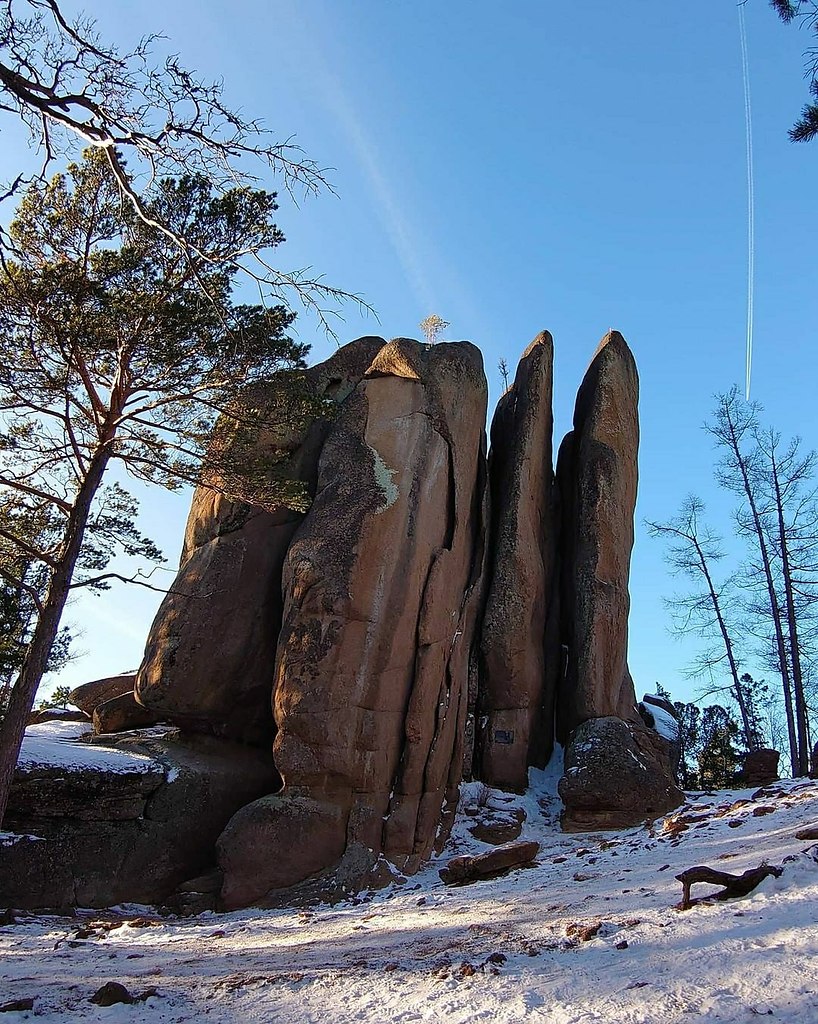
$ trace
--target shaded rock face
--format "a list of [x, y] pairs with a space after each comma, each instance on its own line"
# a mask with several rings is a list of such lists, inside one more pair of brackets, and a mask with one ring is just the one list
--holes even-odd
[[47, 722], [58, 721], [65, 721], [82, 722], [87, 723], [90, 727], [91, 719], [84, 712], [78, 711], [73, 711], [61, 708], [52, 708], [32, 711], [29, 715], [27, 722], [28, 725], [42, 724]]
[[667, 812], [681, 803], [685, 797], [669, 777], [665, 749], [658, 735], [640, 724], [634, 724], [615, 717], [591, 718], [576, 729], [565, 751], [565, 773], [559, 783], [559, 792], [564, 804], [562, 827], [568, 831], [590, 831], [631, 827]]
[[35, 728], [29, 731], [15, 773], [9, 799], [8, 814], [14, 821], [20, 818], [43, 819], [71, 819], [117, 821], [136, 819], [144, 816], [147, 800], [165, 780], [165, 771], [161, 764], [148, 758], [127, 756], [73, 741], [55, 742], [55, 747], [62, 755], [52, 763], [48, 756], [27, 755], [27, 744], [30, 739], [37, 743], [39, 730]]
[[480, 638], [481, 672], [481, 728], [479, 736], [479, 776], [490, 785], [520, 790], [526, 787], [528, 765], [545, 766], [552, 753], [554, 706], [559, 657], [556, 580], [556, 500], [552, 462], [552, 400], [553, 340], [545, 331], [536, 337], [521, 358], [513, 385], [499, 401], [492, 423], [489, 468], [492, 516], [489, 545], [487, 593]]
[[[286, 551], [304, 514], [284, 507], [268, 511], [231, 500], [217, 490], [201, 487], [196, 490], [188, 520], [178, 574], [153, 623], [136, 681], [137, 701], [191, 731], [215, 734], [250, 743], [270, 743], [273, 737], [271, 698], [276, 645], [282, 614], [281, 573]], [[289, 453], [284, 476], [303, 483], [308, 495], [314, 494], [318, 459], [332, 417], [313, 419], [287, 415], [287, 396], [273, 390], [249, 398], [282, 407], [281, 429], [271, 429], [261, 440], [261, 457], [266, 450]], [[325, 362], [306, 370], [306, 386], [315, 399], [340, 402], [352, 391], [384, 343], [382, 338], [366, 337], [346, 345]]]
[[93, 714], [93, 727], [95, 735], [105, 734], [148, 727], [158, 723], [161, 719], [159, 715], [137, 703], [133, 690], [103, 702], [96, 707]]
[[[256, 900], [269, 890], [292, 885], [323, 868], [360, 876], [382, 855], [406, 870], [414, 870], [448, 829], [457, 801], [468, 699], [469, 659], [482, 554], [483, 444], [487, 391], [480, 352], [468, 343], [425, 345], [399, 338], [379, 351], [361, 384], [345, 402], [322, 449], [314, 504], [290, 544], [283, 571], [285, 609], [277, 656], [274, 708], [278, 728], [273, 755], [285, 785], [282, 793], [241, 811], [219, 840], [219, 862], [225, 873], [223, 900], [228, 907]], [[292, 835], [308, 840], [309, 855], [293, 854]]]
[[7, 833], [0, 847], [0, 904], [29, 909], [87, 907], [103, 907], [122, 902], [163, 903], [180, 883], [214, 864], [216, 839], [234, 812], [275, 785], [275, 772], [266, 752], [207, 737], [180, 738], [171, 734], [163, 738], [142, 739], [134, 735], [118, 740], [115, 749], [105, 745], [85, 745], [84, 767], [66, 770], [65, 758], [75, 758], [76, 743], [66, 744], [66, 754], [51, 764], [32, 764], [16, 774], [4, 829]]
[[589, 718], [612, 716], [638, 723], [635, 692], [627, 664], [627, 634], [630, 603], [628, 586], [637, 491], [639, 430], [638, 411], [638, 378], [634, 358], [619, 332], [611, 332], [602, 339], [579, 390], [574, 413], [574, 429], [564, 439], [558, 456], [557, 477], [562, 503], [562, 637], [566, 653], [565, 669], [558, 705], [557, 736], [563, 743], [576, 726]]

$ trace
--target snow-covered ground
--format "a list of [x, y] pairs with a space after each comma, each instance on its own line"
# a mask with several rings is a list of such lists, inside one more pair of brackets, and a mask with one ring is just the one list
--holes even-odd
[[[486, 850], [467, 831], [481, 815], [512, 819], [518, 807], [528, 812], [522, 836], [543, 844], [536, 865], [504, 878], [447, 889], [436, 876], [440, 861], [421, 874], [357, 902], [299, 910], [255, 911], [181, 919], [164, 918], [145, 908], [120, 908], [116, 915], [91, 911], [76, 918], [24, 917], [0, 929], [0, 1003], [34, 996], [34, 1010], [4, 1013], [3, 1022], [173, 1022], [333, 1024], [352, 1022], [540, 1022], [554, 1024], [691, 1021], [748, 1022], [760, 1015], [793, 1024], [818, 1023], [818, 863], [795, 832], [818, 823], [818, 781], [783, 782], [753, 800], [750, 792], [694, 794], [684, 808], [648, 829], [579, 835], [561, 834], [556, 827], [555, 773], [534, 773], [527, 796], [514, 798], [470, 784], [462, 797], [477, 818], [462, 814], [445, 855]], [[779, 865], [790, 856], [781, 878], [770, 878], [743, 900], [676, 910], [682, 888], [673, 875], [698, 863], [737, 873], [766, 861]], [[95, 1006], [89, 997], [107, 981], [122, 982], [134, 996], [157, 993], [133, 1005]]]
[[48, 769], [58, 768], [67, 771], [93, 770], [121, 774], [144, 774], [164, 771], [161, 766], [149, 757], [110, 747], [94, 745], [79, 741], [90, 733], [90, 724], [86, 722], [53, 721], [28, 726], [18, 760], [18, 768], [28, 772], [35, 771], [39, 768]]

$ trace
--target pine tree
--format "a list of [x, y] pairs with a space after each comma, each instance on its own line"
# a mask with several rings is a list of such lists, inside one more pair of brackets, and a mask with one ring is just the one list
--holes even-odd
[[[106, 569], [114, 552], [155, 560], [162, 554], [136, 527], [136, 500], [116, 481], [105, 484], [109, 469], [116, 466], [137, 479], [175, 489], [185, 483], [228, 481], [236, 497], [250, 497], [258, 505], [304, 501], [287, 481], [276, 481], [275, 465], [220, 465], [227, 452], [234, 461], [242, 437], [248, 452], [258, 431], [275, 431], [277, 423], [263, 403], [244, 401], [248, 386], [291, 367], [289, 415], [305, 414], [297, 372], [306, 350], [286, 336], [294, 315], [282, 306], [245, 305], [234, 302], [235, 255], [246, 249], [276, 248], [284, 239], [274, 222], [275, 195], [243, 187], [216, 196], [204, 175], [160, 179], [146, 201], [148, 220], [123, 201], [120, 185], [104, 154], [97, 149], [47, 184], [30, 188], [9, 231], [14, 253], [0, 268], [0, 408], [0, 503], [16, 509], [17, 525], [7, 515], [0, 538], [18, 558], [21, 570], [4, 576], [5, 584], [18, 584], [35, 609], [25, 654], [0, 731], [0, 823], [25, 726], [38, 686], [54, 652], [67, 596], [79, 586], [99, 588], [122, 576]], [[150, 218], [183, 230], [192, 247], [183, 251], [166, 233], [151, 226]], [[28, 528], [38, 517], [48, 527], [42, 534]], [[212, 444], [214, 423], [223, 417]]]

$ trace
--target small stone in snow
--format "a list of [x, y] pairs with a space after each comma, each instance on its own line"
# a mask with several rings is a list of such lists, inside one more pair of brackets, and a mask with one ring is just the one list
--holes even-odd
[[132, 1004], [135, 1000], [125, 986], [117, 982], [107, 982], [94, 993], [90, 1000], [94, 1004], [106, 1007], [119, 1003]]
[[0, 1013], [5, 1012], [25, 1011], [32, 1010], [34, 1001], [33, 998], [22, 998], [24, 999], [14, 1000], [0, 1005]]

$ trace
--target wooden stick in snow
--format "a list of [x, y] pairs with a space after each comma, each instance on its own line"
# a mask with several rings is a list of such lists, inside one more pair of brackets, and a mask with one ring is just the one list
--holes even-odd
[[[694, 866], [675, 876], [683, 885], [683, 896], [678, 909], [685, 910], [699, 903], [711, 900], [721, 901], [744, 897], [753, 890], [768, 876], [780, 877], [784, 868], [762, 863], [759, 867], [750, 869], [739, 875], [719, 871], [707, 866]], [[724, 886], [722, 890], [703, 898], [692, 899], [690, 893], [693, 883], [704, 883]]]

